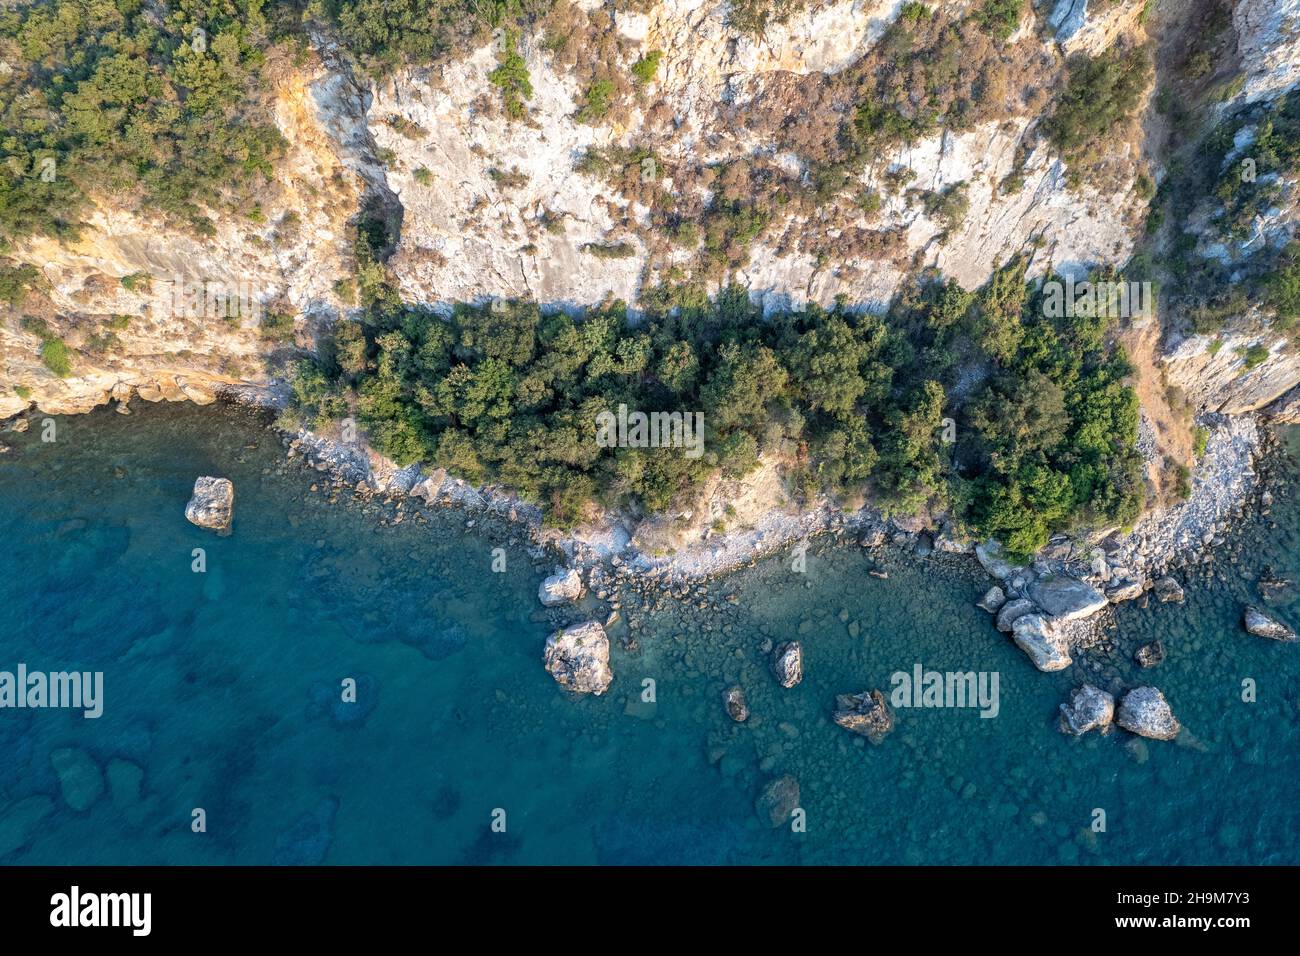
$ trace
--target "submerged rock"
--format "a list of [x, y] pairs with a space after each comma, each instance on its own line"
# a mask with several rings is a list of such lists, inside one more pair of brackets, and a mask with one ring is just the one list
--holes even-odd
[[1254, 635], [1284, 642], [1294, 642], [1297, 637], [1293, 629], [1269, 616], [1255, 606], [1247, 606], [1244, 613], [1243, 625], [1248, 632]]
[[1134, 654], [1135, 661], [1143, 668], [1153, 667], [1163, 662], [1165, 658], [1165, 651], [1161, 640], [1156, 640], [1139, 647]]
[[213, 530], [224, 531], [230, 527], [233, 515], [234, 487], [230, 479], [203, 476], [196, 479], [191, 500], [187, 504], [185, 511], [186, 519], [197, 526]]
[[1281, 603], [1289, 601], [1293, 596], [1294, 583], [1292, 579], [1277, 577], [1272, 568], [1267, 567], [1257, 582], [1255, 587], [1261, 598], [1268, 603]]
[[291, 826], [277, 835], [272, 860], [275, 866], [317, 866], [324, 862], [331, 844], [334, 821], [340, 802], [332, 796], [324, 799], [312, 810], [302, 814]]
[[731, 719], [737, 722], [743, 722], [748, 719], [750, 713], [743, 690], [739, 685], [727, 689], [724, 693], [723, 697], [726, 710]]
[[801, 793], [798, 781], [792, 776], [787, 774], [773, 780], [766, 785], [757, 798], [755, 808], [760, 819], [772, 828], [779, 827], [791, 819], [792, 812], [799, 806]]
[[1006, 603], [1006, 596], [1002, 588], [998, 586], [993, 586], [983, 596], [976, 606], [992, 614], [996, 614]]
[[55, 810], [54, 801], [47, 796], [40, 794], [25, 797], [0, 811], [0, 859], [28, 844], [40, 831], [42, 822]]
[[852, 732], [865, 737], [873, 744], [879, 744], [893, 728], [894, 718], [882, 692], [877, 689], [857, 694], [842, 694], [836, 696], [836, 709], [832, 718], [838, 725]]
[[1171, 576], [1165, 576], [1154, 582], [1153, 589], [1160, 601], [1168, 603], [1182, 603], [1185, 598], [1183, 587]]
[[771, 668], [773, 674], [782, 687], [790, 688], [802, 681], [802, 650], [799, 642], [786, 642], [777, 646], [772, 655]]
[[1017, 618], [1013, 626], [1012, 635], [1015, 642], [1040, 671], [1049, 672], [1059, 671], [1071, 665], [1068, 642], [1060, 626], [1061, 622], [1038, 614], [1027, 614]]
[[1069, 701], [1060, 705], [1060, 729], [1064, 732], [1079, 736], [1092, 730], [1097, 730], [1104, 735], [1111, 731], [1115, 708], [1115, 704], [1113, 696], [1090, 684], [1086, 684], [1072, 691]]
[[78, 812], [86, 811], [100, 798], [105, 788], [103, 774], [99, 766], [91, 756], [82, 750], [74, 748], [62, 748], [52, 752], [50, 756], [51, 763], [59, 781], [63, 798], [70, 808]]
[[1000, 608], [995, 622], [998, 630], [1005, 633], [1012, 633], [1015, 621], [1019, 618], [1032, 613], [1036, 613], [1038, 609], [1034, 602], [1023, 598], [1019, 598], [1008, 601]]
[[1161, 740], [1173, 740], [1182, 728], [1163, 695], [1156, 687], [1144, 686], [1129, 690], [1122, 699], [1116, 713], [1116, 722], [1124, 729], [1147, 738]]
[[609, 664], [609, 640], [600, 622], [589, 621], [565, 629], [550, 636], [545, 644], [544, 659], [546, 668], [560, 685], [577, 693], [592, 693], [598, 696], [607, 689], [613, 677]]
[[573, 603], [581, 598], [584, 590], [581, 576], [576, 569], [569, 568], [560, 570], [544, 579], [539, 586], [538, 597], [543, 606], [552, 607]]

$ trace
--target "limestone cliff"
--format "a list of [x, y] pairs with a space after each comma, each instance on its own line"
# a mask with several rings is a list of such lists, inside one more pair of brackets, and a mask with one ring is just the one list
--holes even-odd
[[[40, 285], [0, 320], [0, 418], [34, 405], [48, 412], [82, 411], [116, 397], [208, 401], [224, 388], [273, 397], [286, 358], [347, 309], [355, 223], [363, 208], [380, 208], [394, 229], [395, 248], [389, 264], [407, 300], [438, 306], [493, 297], [529, 297], [554, 308], [577, 309], [614, 296], [634, 306], [642, 293], [674, 275], [740, 281], [769, 308], [843, 297], [856, 307], [882, 311], [902, 286], [930, 266], [972, 288], [1014, 254], [1030, 256], [1030, 275], [1124, 264], [1143, 240], [1144, 183], [1164, 176], [1157, 139], [1138, 123], [1118, 127], [1082, 177], [1040, 135], [1070, 57], [1146, 42], [1152, 5], [1141, 0], [1033, 2], [1005, 44], [958, 51], [979, 61], [980, 110], [971, 123], [883, 150], [815, 200], [822, 153], [834, 150], [832, 118], [850, 78], [857, 82], [897, 54], [883, 46], [903, 0], [816, 1], [753, 36], [735, 29], [721, 0], [663, 0], [630, 12], [597, 0], [561, 1], [545, 23], [516, 41], [533, 85], [521, 117], [510, 117], [491, 78], [502, 53], [496, 41], [433, 67], [400, 69], [379, 80], [368, 78], [326, 30], [313, 33], [310, 56], [268, 64], [276, 122], [289, 144], [272, 186], [245, 218], [218, 221], [215, 234], [203, 239], [122, 210], [104, 194], [79, 242], [28, 241], [5, 255], [39, 269]], [[1235, 414], [1287, 402], [1300, 377], [1295, 347], [1246, 308], [1215, 335], [1193, 335], [1176, 316], [1160, 316], [1168, 334], [1152, 336], [1149, 376], [1163, 375], [1197, 409]], [[1227, 111], [1275, 101], [1300, 79], [1300, 0], [1238, 0], [1222, 68], [1237, 77], [1216, 109]], [[699, 241], [669, 241], [653, 225], [657, 195], [685, 196], [700, 210], [727, 188], [733, 171], [743, 188], [782, 196], [757, 237], [720, 270], [702, 268]], [[1252, 236], [1234, 245], [1214, 241], [1212, 203], [1202, 208], [1200, 253], [1235, 264], [1296, 234], [1296, 185], [1288, 181]], [[223, 284], [251, 290], [258, 306], [250, 316], [185, 315], [168, 290], [175, 284]], [[596, 116], [589, 101], [594, 50], [624, 76], [649, 58], [655, 65]], [[71, 369], [60, 377], [41, 360], [42, 344], [53, 334], [71, 350]], [[588, 160], [619, 149], [633, 164], [614, 176]], [[940, 16], [961, 16], [973, 5], [953, 0], [928, 5]], [[693, 534], [719, 519], [712, 504], [696, 511]]]

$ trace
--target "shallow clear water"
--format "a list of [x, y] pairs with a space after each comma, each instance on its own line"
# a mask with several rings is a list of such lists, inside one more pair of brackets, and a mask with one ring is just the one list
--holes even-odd
[[[98, 721], [60, 710], [0, 710], [0, 863], [1300, 863], [1300, 649], [1247, 636], [1237, 622], [1262, 567], [1300, 579], [1300, 516], [1291, 485], [1279, 488], [1273, 515], [1243, 529], [1215, 568], [1186, 573], [1187, 605], [1121, 609], [1115, 651], [1056, 675], [1039, 674], [973, 603], [989, 583], [968, 561], [868, 555], [856, 548], [814, 547], [803, 576], [778, 557], [710, 586], [706, 596], [645, 607], [632, 595], [624, 609], [641, 649], [631, 654], [613, 641], [614, 684], [603, 698], [569, 699], [541, 668], [541, 647], [552, 624], [534, 597], [543, 569], [505, 527], [457, 513], [382, 525], [379, 511], [308, 490], [320, 476], [285, 462], [279, 442], [243, 409], [139, 406], [131, 418], [105, 412], [57, 420], [57, 442], [41, 443], [39, 419], [0, 461], [0, 668], [103, 670], [105, 713]], [[835, 694], [889, 687], [890, 674], [922, 662], [929, 669], [998, 672], [1001, 711], [990, 720], [969, 709], [898, 710], [895, 732], [874, 748], [830, 722]], [[1124, 733], [1070, 740], [1056, 729], [1056, 706], [1085, 676], [1112, 689], [1149, 681], [1162, 689], [1188, 730], [1179, 744], [1140, 741]], [[187, 524], [182, 511], [198, 474], [227, 475], [237, 485], [235, 532], [225, 539]], [[754, 811], [761, 786], [783, 773], [799, 780], [807, 832], [768, 827]], [[805, 646], [805, 681], [784, 691], [768, 675], [763, 642], [798, 636]], [[94, 762], [70, 791], [91, 806], [73, 811], [50, 758], [60, 748], [78, 748]], [[720, 693], [733, 681], [744, 685], [754, 717], [737, 726], [724, 713]], [[1135, 645], [1156, 636], [1167, 644], [1167, 662], [1143, 673], [1129, 659]], [[358, 681], [358, 703], [340, 703], [340, 681]], [[192, 572], [192, 548], [206, 548], [207, 573]], [[1242, 702], [1241, 681], [1257, 681], [1258, 702]], [[491, 572], [494, 547], [505, 547], [506, 572]], [[206, 833], [191, 831], [193, 808], [206, 811]], [[655, 703], [641, 702], [644, 679], [655, 680]], [[1105, 810], [1106, 831], [1093, 833], [1094, 810]], [[491, 829], [495, 810], [505, 811], [505, 833]], [[1300, 604], [1274, 608], [1300, 620]]]

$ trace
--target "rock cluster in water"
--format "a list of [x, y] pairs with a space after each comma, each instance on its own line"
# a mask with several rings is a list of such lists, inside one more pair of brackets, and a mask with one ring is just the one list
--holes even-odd
[[1060, 571], [1044, 560], [1035, 561], [1032, 566], [1018, 565], [1008, 558], [999, 542], [991, 540], [975, 547], [976, 558], [985, 571], [1002, 583], [989, 589], [976, 605], [993, 615], [997, 630], [1011, 635], [1016, 644], [1040, 671], [1059, 671], [1071, 666], [1071, 646], [1091, 636], [1096, 628], [1088, 621], [1114, 601], [1128, 598], [1142, 593], [1142, 583], [1132, 595], [1127, 584], [1120, 591], [1104, 593], [1088, 582]]

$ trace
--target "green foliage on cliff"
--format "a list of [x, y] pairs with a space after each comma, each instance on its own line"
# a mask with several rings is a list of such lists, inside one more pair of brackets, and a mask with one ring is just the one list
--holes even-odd
[[[340, 34], [348, 48], [375, 72], [381, 72], [404, 63], [430, 64], [455, 51], [479, 48], [495, 36], [502, 42], [506, 31], [540, 19], [551, 8], [552, 0], [323, 0], [318, 7]], [[513, 48], [513, 44], [501, 42], [499, 49]]]
[[[1025, 281], [1023, 263], [1015, 261], [974, 294], [950, 283], [929, 282], [884, 317], [834, 307], [762, 316], [744, 288], [730, 287], [711, 300], [696, 286], [661, 287], [645, 296], [643, 321], [632, 324], [622, 303], [610, 303], [576, 318], [520, 301], [456, 306], [449, 317], [402, 305], [383, 288], [372, 293], [364, 322], [340, 322], [323, 360], [301, 365], [293, 391], [306, 418], [337, 417], [352, 406], [376, 448], [403, 464], [418, 460], [441, 466], [470, 481], [499, 481], [544, 504], [551, 523], [572, 525], [591, 501], [666, 510], [716, 472], [743, 476], [762, 454], [779, 456], [792, 474], [795, 493], [865, 494], [892, 509], [946, 508], [978, 533], [999, 535], [1017, 554], [1034, 550], [1054, 531], [1082, 520], [1121, 523], [1136, 516], [1142, 493], [1135, 394], [1122, 384], [1129, 366], [1107, 343], [1105, 322], [1091, 317], [1047, 319], [1038, 294]], [[629, 411], [703, 413], [703, 454], [694, 459], [678, 448], [604, 448], [596, 441], [596, 416], [623, 404]]]
[[1114, 48], [1094, 57], [1079, 53], [1070, 60], [1065, 88], [1060, 95], [1053, 115], [1043, 122], [1051, 144], [1067, 155], [1077, 154], [1104, 142], [1106, 136], [1131, 117], [1147, 87], [1152, 69], [1149, 51], [1144, 46], [1126, 50]]
[[203, 207], [239, 204], [261, 177], [269, 176], [283, 139], [251, 95], [274, 25], [259, 0], [172, 0], [167, 4], [147, 5], [140, 0], [50, 0], [0, 12], [0, 49], [11, 69], [0, 78], [0, 240], [36, 233], [62, 238], [76, 236], [92, 193], [110, 194], [116, 202], [152, 209], [205, 233], [213, 229]]
[[1025, 0], [985, 0], [974, 12], [975, 20], [984, 31], [1000, 40], [1006, 40], [1016, 31], [1024, 12]]

